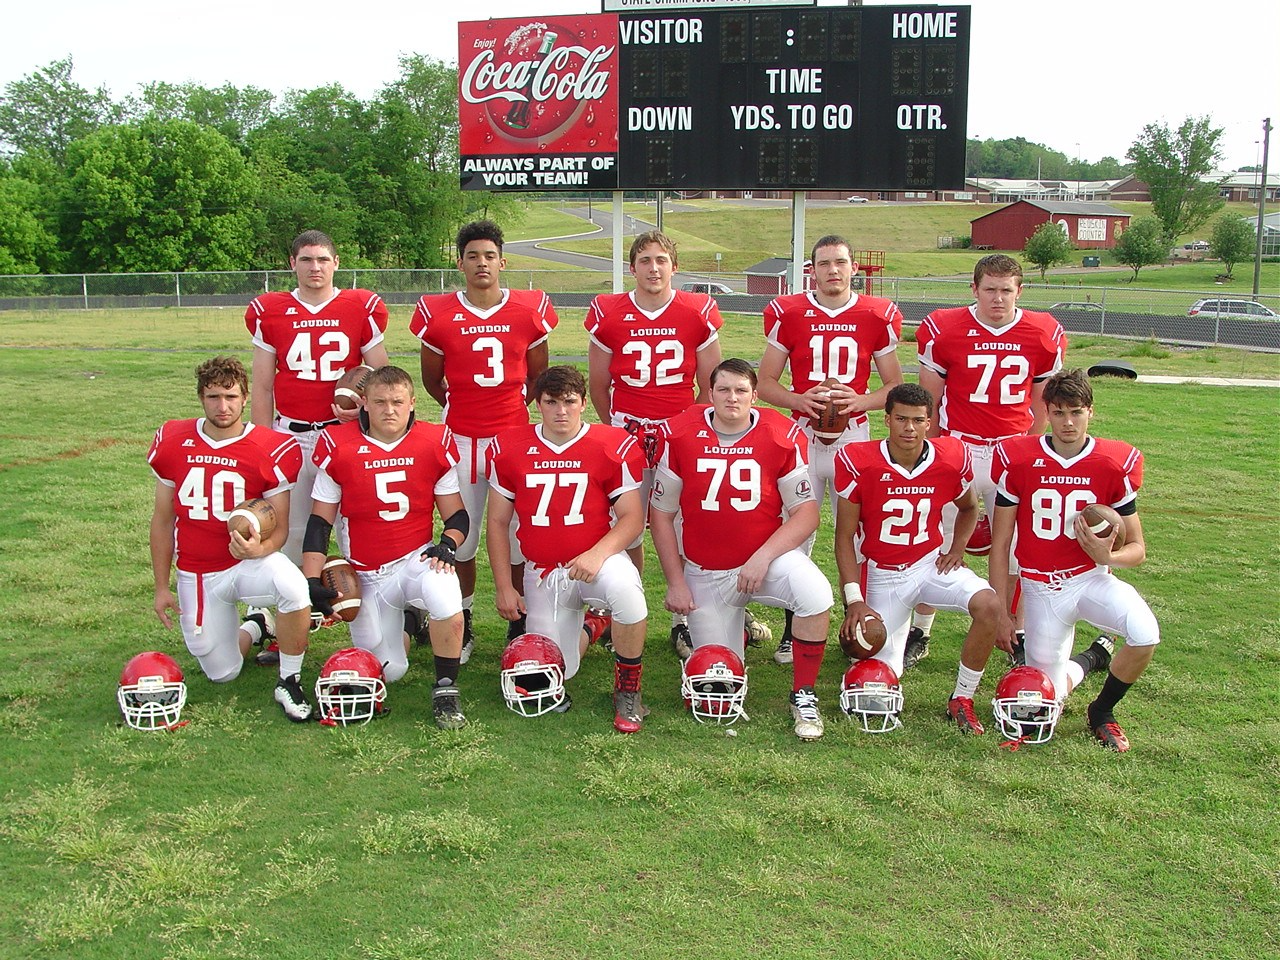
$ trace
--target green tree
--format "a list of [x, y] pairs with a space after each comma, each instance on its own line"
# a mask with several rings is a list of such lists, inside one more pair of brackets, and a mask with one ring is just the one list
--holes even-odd
[[1211, 127], [1210, 117], [1188, 118], [1174, 132], [1164, 123], [1148, 124], [1128, 151], [1128, 158], [1134, 162], [1134, 175], [1149, 186], [1154, 214], [1162, 226], [1164, 244], [1169, 247], [1181, 235], [1192, 232], [1221, 208], [1225, 202], [1220, 195], [1221, 181], [1207, 180], [1221, 160], [1220, 140], [1224, 129]]
[[161, 120], [180, 119], [215, 128], [232, 143], [243, 148], [250, 133], [261, 126], [271, 117], [275, 96], [271, 91], [251, 86], [240, 88], [228, 84], [210, 89], [190, 82], [178, 85], [162, 82], [155, 82], [144, 85], [141, 97], [142, 115]]
[[1214, 224], [1210, 238], [1210, 254], [1224, 263], [1228, 277], [1232, 275], [1234, 265], [1252, 258], [1255, 251], [1256, 239], [1256, 221], [1234, 215], [1228, 213], [1219, 218]]
[[1132, 281], [1136, 281], [1141, 267], [1161, 263], [1167, 256], [1167, 245], [1165, 241], [1161, 222], [1154, 217], [1142, 217], [1132, 222], [1126, 230], [1118, 237], [1114, 251], [1117, 261], [1134, 269]]
[[1047, 268], [1069, 260], [1074, 250], [1070, 239], [1062, 228], [1056, 223], [1050, 221], [1040, 225], [1032, 236], [1027, 240], [1023, 250], [1023, 257], [1040, 269], [1042, 282], [1046, 277]]
[[40, 186], [17, 175], [7, 163], [0, 163], [0, 274], [32, 274], [46, 271], [56, 266], [58, 247], [57, 239], [46, 227], [35, 212], [40, 209]]
[[241, 270], [248, 262], [253, 248], [252, 211], [257, 202], [256, 184], [240, 152], [217, 131], [185, 120], [144, 120], [138, 123], [107, 127], [72, 143], [67, 154], [68, 180], [61, 199], [63, 235], [70, 248], [73, 268], [89, 271]]
[[123, 107], [112, 102], [109, 92], [100, 86], [95, 92], [88, 90], [72, 80], [73, 60], [68, 56], [65, 60], [56, 60], [19, 80], [7, 83], [0, 101], [0, 139], [15, 152], [46, 156], [59, 166], [64, 163], [67, 151], [72, 142], [107, 124], [118, 122], [123, 117]]

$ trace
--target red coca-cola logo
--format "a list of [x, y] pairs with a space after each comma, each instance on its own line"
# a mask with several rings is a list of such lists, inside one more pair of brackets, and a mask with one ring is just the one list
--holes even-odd
[[617, 149], [617, 17], [602, 15], [561, 20], [552, 18], [533, 20], [498, 20], [459, 24], [459, 75], [460, 145], [462, 154], [509, 153], [531, 150], [614, 153]]

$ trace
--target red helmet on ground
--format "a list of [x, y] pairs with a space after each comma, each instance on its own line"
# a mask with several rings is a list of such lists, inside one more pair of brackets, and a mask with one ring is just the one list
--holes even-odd
[[989, 554], [992, 543], [992, 534], [989, 516], [983, 515], [979, 520], [965, 548], [965, 552], [971, 555], [980, 556]]
[[876, 734], [890, 732], [902, 726], [900, 715], [903, 705], [903, 696], [899, 680], [892, 668], [882, 661], [874, 658], [855, 662], [844, 674], [840, 699], [840, 707], [850, 719], [860, 724], [865, 732]]
[[1061, 715], [1061, 708], [1053, 683], [1045, 673], [1037, 668], [1028, 666], [1018, 666], [1009, 671], [998, 683], [992, 703], [994, 716], [1003, 736], [1008, 740], [1024, 743], [1044, 743], [1051, 739], [1057, 722]]
[[186, 700], [186, 690], [183, 671], [174, 658], [163, 652], [149, 651], [138, 654], [129, 660], [122, 671], [117, 692], [117, 700], [126, 724], [132, 728], [142, 730], [168, 730], [177, 726]]
[[501, 660], [500, 684], [503, 697], [509, 709], [525, 716], [539, 716], [553, 710], [565, 700], [565, 667], [563, 654], [555, 642], [544, 635], [527, 633], [514, 638], [504, 650]]
[[370, 651], [352, 647], [339, 650], [332, 654], [321, 669], [315, 685], [315, 691], [322, 723], [347, 725], [367, 722], [386, 710], [386, 690], [382, 665]]
[[730, 648], [716, 644], [708, 644], [696, 648], [682, 665], [681, 696], [697, 721], [721, 724], [732, 724], [741, 718], [748, 719], [743, 708], [747, 691], [746, 668], [740, 656]]

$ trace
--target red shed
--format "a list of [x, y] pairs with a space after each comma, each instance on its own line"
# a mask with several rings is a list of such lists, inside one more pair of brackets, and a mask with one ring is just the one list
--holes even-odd
[[972, 246], [977, 249], [1020, 250], [1039, 226], [1047, 222], [1057, 223], [1065, 231], [1075, 247], [1081, 249], [1099, 248], [1108, 249], [1113, 248], [1119, 235], [1127, 226], [1130, 215], [1108, 204], [1093, 202], [1020, 200], [971, 221]]

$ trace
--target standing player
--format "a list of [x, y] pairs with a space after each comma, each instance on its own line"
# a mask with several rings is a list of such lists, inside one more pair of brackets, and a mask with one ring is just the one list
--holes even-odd
[[[637, 284], [632, 293], [596, 296], [584, 322], [589, 333], [588, 360], [591, 401], [601, 421], [626, 429], [640, 440], [646, 463], [641, 494], [642, 510], [647, 513], [662, 424], [706, 397], [710, 374], [722, 357], [717, 333], [723, 322], [716, 303], [709, 295], [673, 290], [672, 281], [678, 262], [675, 243], [659, 230], [637, 235], [629, 251], [630, 270]], [[690, 649], [688, 627], [679, 619], [673, 622], [671, 638], [678, 654], [686, 658]], [[626, 549], [637, 569], [643, 571], [643, 527]]]
[[[804, 427], [809, 440], [810, 474], [820, 509], [833, 483], [835, 456], [846, 443], [870, 438], [866, 411], [882, 409], [889, 390], [904, 380], [896, 352], [901, 332], [902, 316], [896, 305], [889, 299], [860, 295], [853, 290], [852, 279], [858, 268], [847, 240], [831, 234], [816, 241], [811, 253], [815, 291], [778, 297], [763, 312], [767, 344], [759, 367], [760, 397], [767, 403], [789, 410]], [[829, 378], [839, 382], [830, 392], [841, 412], [850, 414], [849, 425], [839, 439], [829, 444], [815, 439], [809, 420], [822, 412], [829, 391], [819, 387]], [[792, 662], [792, 622], [788, 611], [787, 624], [774, 656], [778, 664]], [[883, 386], [871, 392], [869, 381], [873, 362]], [[780, 380], [789, 365], [791, 389], [782, 386]], [[832, 510], [836, 507], [835, 493], [831, 492]], [[812, 551], [812, 539], [805, 550]]]
[[[459, 549], [456, 564], [462, 590], [465, 623], [462, 662], [469, 660], [473, 642], [471, 620], [476, 578], [476, 560], [488, 488], [487, 463], [493, 439], [502, 430], [527, 424], [531, 384], [548, 365], [548, 336], [559, 320], [547, 294], [539, 290], [523, 291], [501, 288], [500, 275], [506, 264], [503, 254], [503, 232], [494, 222], [485, 220], [466, 224], [457, 234], [457, 268], [465, 275], [466, 291], [420, 298], [410, 322], [410, 330], [421, 342], [421, 371], [425, 389], [443, 408], [443, 422], [452, 429], [460, 457], [461, 494], [470, 522], [470, 532]], [[518, 545], [513, 533], [509, 537], [513, 561], [522, 569]], [[509, 627], [508, 640], [525, 631], [518, 620]]]
[[[559, 366], [547, 369], [535, 383], [533, 392], [542, 423], [509, 429], [497, 438], [491, 453], [487, 529], [488, 554], [496, 585], [496, 604], [500, 614], [511, 622], [527, 612], [528, 631], [553, 639], [564, 656], [566, 680], [576, 674], [585, 648], [597, 638], [583, 631], [584, 604], [612, 613], [612, 643], [615, 656], [614, 728], [623, 733], [638, 732], [648, 711], [641, 701], [641, 674], [647, 609], [639, 572], [625, 554], [625, 547], [644, 531], [639, 489], [643, 458], [635, 438], [614, 427], [582, 423], [587, 387], [582, 374], [573, 367]], [[516, 588], [505, 534], [514, 516], [519, 521], [518, 537], [524, 556], [523, 597]], [[569, 709], [567, 697], [559, 710]]]
[[[977, 261], [971, 286], [976, 302], [966, 307], [939, 309], [930, 314], [916, 331], [921, 383], [933, 396], [938, 414], [930, 436], [950, 435], [967, 444], [973, 465], [974, 485], [989, 519], [994, 511], [995, 484], [991, 476], [992, 450], [1003, 438], [1043, 432], [1046, 412], [1041, 396], [1045, 381], [1061, 368], [1068, 341], [1059, 323], [1049, 314], [1022, 310], [1016, 306], [1022, 291], [1022, 269], [1015, 259], [995, 253]], [[908, 640], [905, 665], [908, 669], [927, 655], [933, 612], [918, 614]], [[949, 549], [955, 514], [947, 511], [944, 550]]]
[[251, 302], [244, 317], [254, 345], [253, 368], [252, 423], [293, 435], [302, 446], [303, 464], [293, 496], [293, 511], [284, 552], [296, 564], [301, 561], [303, 535], [310, 512], [310, 496], [316, 470], [312, 458], [319, 431], [328, 425], [356, 418], [356, 412], [340, 410], [334, 403], [334, 386], [347, 370], [363, 363], [376, 368], [388, 363], [383, 337], [388, 317], [387, 309], [377, 295], [363, 289], [338, 290], [333, 281], [339, 262], [334, 241], [321, 231], [309, 230], [295, 237], [289, 262], [299, 284], [294, 291], [266, 293]]
[[[318, 471], [313, 491], [313, 506], [305, 534], [303, 564], [315, 608], [331, 615], [333, 594], [319, 579], [326, 557], [333, 524], [341, 510], [340, 542], [361, 580], [362, 608], [350, 627], [353, 644], [374, 654], [383, 667], [385, 681], [391, 684], [407, 672], [409, 639], [403, 628], [405, 610], [411, 607], [426, 612], [436, 675], [431, 701], [436, 725], [447, 730], [465, 726], [457, 684], [463, 625], [460, 587], [453, 564], [455, 552], [468, 533], [468, 518], [458, 491], [457, 452], [447, 427], [414, 419], [415, 399], [411, 377], [397, 366], [383, 366], [370, 375], [365, 386], [365, 407], [358, 420], [323, 430], [314, 456]], [[439, 538], [433, 540], [434, 514], [438, 511], [445, 524]]]
[[[795, 734], [803, 740], [817, 740], [824, 732], [814, 689], [825, 650], [832, 598], [830, 583], [800, 548], [819, 526], [818, 506], [813, 497], [805, 455], [806, 442], [800, 427], [773, 410], [755, 408], [757, 375], [746, 361], [734, 358], [720, 363], [711, 376], [711, 407], [696, 406], [667, 424], [653, 492], [652, 534], [668, 585], [666, 605], [673, 613], [686, 615], [694, 647], [721, 643], [743, 656], [743, 624], [745, 605], [751, 600], [795, 611], [792, 710]], [[677, 512], [683, 526], [678, 540], [676, 526]]]
[[[218, 684], [237, 677], [249, 648], [261, 638], [260, 624], [250, 621], [238, 626], [237, 602], [276, 608], [280, 679], [273, 695], [291, 721], [302, 722], [311, 718], [312, 708], [301, 688], [300, 673], [307, 645], [310, 614], [306, 579], [280, 551], [289, 527], [290, 493], [302, 466], [298, 441], [266, 428], [241, 422], [248, 391], [246, 371], [238, 359], [217, 356], [196, 368], [197, 392], [205, 415], [200, 419], [167, 421], [157, 432], [147, 458], [157, 479], [149, 537], [155, 589], [154, 610], [165, 627], [172, 627], [172, 612], [178, 611], [185, 644], [208, 678]], [[276, 529], [264, 540], [255, 532], [248, 539], [228, 529], [227, 519], [238, 504], [253, 497], [269, 500], [278, 518]], [[177, 564], [177, 598], [170, 588], [170, 569]]]
[[[911, 609], [921, 601], [941, 609], [970, 614], [972, 621], [961, 651], [956, 685], [948, 704], [947, 717], [965, 733], [985, 733], [974, 711], [974, 697], [995, 642], [1000, 609], [997, 594], [964, 564], [964, 546], [978, 519], [978, 504], [967, 447], [954, 437], [926, 440], [934, 408], [930, 393], [917, 384], [900, 384], [890, 391], [884, 404], [888, 439], [847, 444], [835, 463], [837, 506], [835, 554], [847, 609], [840, 633], [846, 643], [856, 640], [856, 627], [872, 614], [882, 619], [889, 639], [875, 656], [901, 676]], [[954, 503], [958, 515], [951, 547], [943, 553], [942, 506]], [[864, 564], [853, 546], [859, 533]]]
[[[991, 584], [1003, 597], [1002, 612], [1009, 609], [1009, 549], [1015, 538], [1026, 627], [1026, 664], [1046, 672], [1062, 699], [1092, 670], [1110, 669], [1101, 691], [1088, 708], [1087, 724], [1098, 742], [1109, 749], [1126, 752], [1130, 744], [1112, 711], [1149, 664], [1160, 637], [1155, 616], [1135, 588], [1111, 574], [1109, 567], [1137, 567], [1147, 556], [1135, 498], [1142, 483], [1143, 454], [1125, 442], [1090, 437], [1088, 430], [1094, 413], [1092, 387], [1082, 369], [1057, 373], [1042, 388], [1051, 432], [1047, 435], [1007, 439], [996, 448], [994, 475], [998, 488], [990, 566]], [[1103, 540], [1092, 533], [1079, 512], [1094, 501], [1114, 507], [1124, 520], [1125, 545], [1115, 550], [1115, 532]], [[1076, 622], [1082, 619], [1126, 641], [1112, 660], [1102, 638], [1077, 657], [1070, 657]], [[1012, 638], [1013, 624], [1005, 614], [999, 627], [1005, 643]]]

